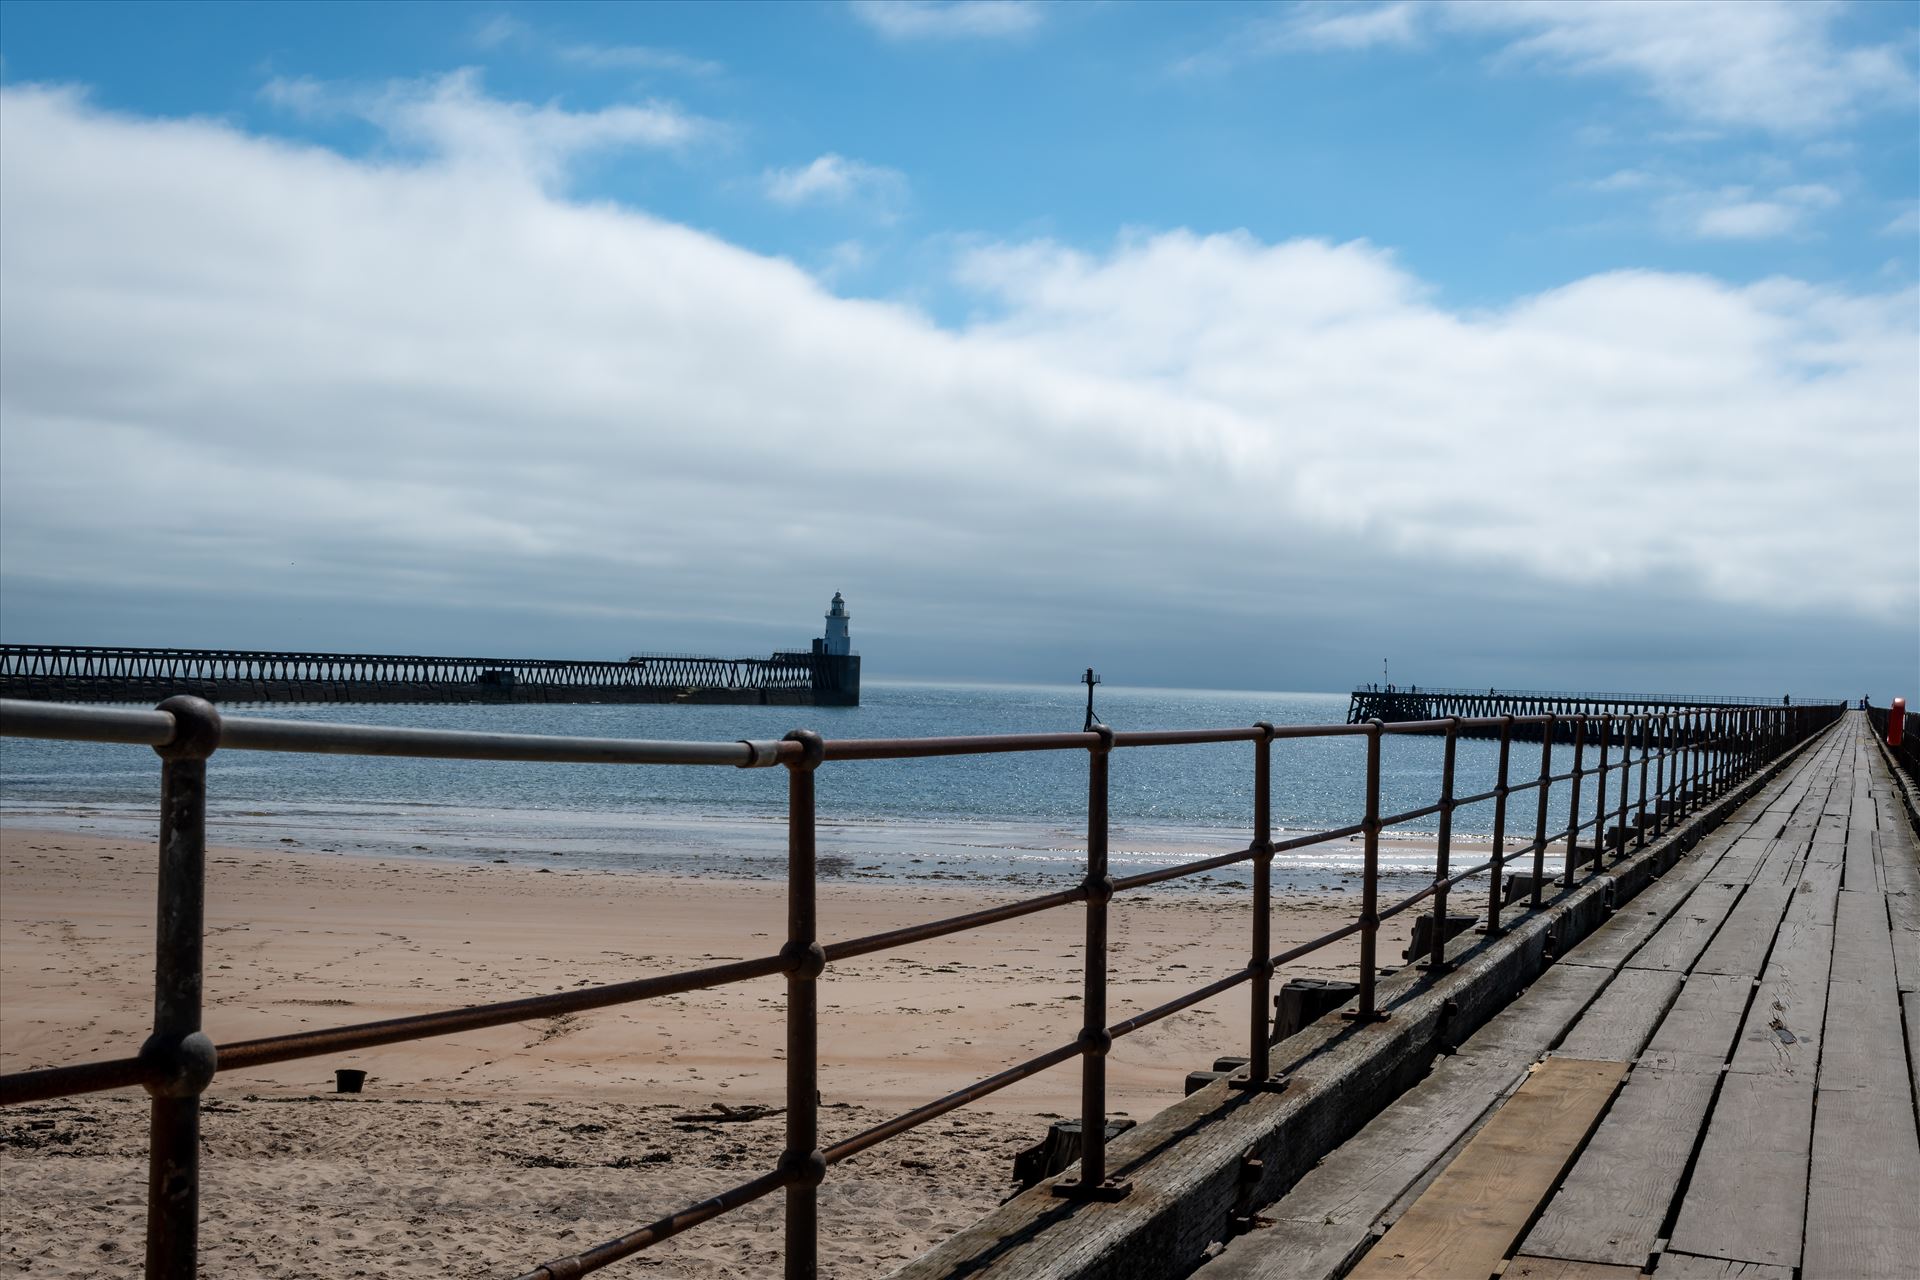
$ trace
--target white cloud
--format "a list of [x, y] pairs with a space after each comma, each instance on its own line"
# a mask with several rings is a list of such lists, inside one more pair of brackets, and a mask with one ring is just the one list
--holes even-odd
[[[1165, 232], [1089, 256], [1044, 243], [991, 246], [966, 259], [965, 277], [995, 318], [955, 332], [908, 308], [837, 298], [797, 267], [629, 209], [575, 202], [467, 158], [499, 149], [447, 149], [458, 160], [374, 164], [246, 135], [220, 123], [117, 118], [58, 91], [0, 88], [0, 580], [111, 589], [215, 584], [228, 593], [296, 592], [417, 607], [484, 602], [642, 617], [651, 599], [742, 617], [793, 586], [797, 563], [883, 577], [979, 628], [978, 588], [1050, 602], [1071, 586], [1135, 609], [1229, 598], [1272, 617], [1280, 568], [1328, 574], [1364, 555], [1487, 583], [1580, 583], [1585, 600], [1659, 584], [1775, 610], [1913, 617], [1917, 576], [1909, 484], [1917, 464], [1915, 293], [1866, 294], [1778, 279], [1740, 288], [1689, 274], [1608, 272], [1491, 310], [1456, 311], [1376, 246]], [[1325, 610], [1360, 587], [1335, 581]]]
[[1589, 189], [1598, 192], [1609, 193], [1641, 190], [1661, 185], [1661, 180], [1648, 171], [1637, 169], [1623, 169], [1588, 184]]
[[1920, 204], [1911, 205], [1894, 216], [1882, 229], [1882, 235], [1913, 237], [1920, 234]]
[[850, 9], [859, 20], [886, 38], [897, 40], [1005, 38], [1025, 35], [1038, 27], [1044, 18], [1040, 5], [1030, 0], [851, 0]]
[[1724, 187], [1714, 191], [1688, 191], [1667, 198], [1663, 204], [1669, 219], [1682, 233], [1706, 239], [1749, 240], [1771, 239], [1803, 232], [1815, 213], [1839, 205], [1840, 194], [1824, 184], [1797, 184], [1778, 188], [1762, 196], [1747, 187]]
[[664, 71], [703, 77], [719, 75], [724, 69], [721, 63], [688, 55], [674, 50], [641, 45], [599, 45], [575, 43], [554, 46], [554, 54], [563, 61], [599, 70]]
[[1499, 61], [1579, 74], [1624, 76], [1685, 120], [1709, 127], [1667, 133], [1668, 140], [1712, 138], [1727, 125], [1803, 134], [1838, 126], [1867, 109], [1909, 108], [1916, 86], [1910, 47], [1842, 44], [1835, 35], [1840, 6], [1809, 0], [1448, 0], [1433, 3], [1339, 4], [1305, 0], [1278, 16], [1249, 22], [1225, 45], [1177, 64], [1179, 71], [1212, 68], [1271, 54], [1410, 46], [1444, 34], [1491, 37], [1501, 42]]
[[479, 70], [468, 68], [425, 80], [396, 80], [377, 88], [296, 78], [271, 80], [262, 91], [267, 101], [310, 118], [332, 116], [361, 118], [379, 127], [394, 143], [492, 174], [510, 174], [545, 185], [560, 181], [574, 160], [591, 152], [625, 148], [675, 149], [717, 134], [718, 126], [660, 100], [577, 112], [553, 104], [537, 105], [499, 100], [484, 94]]
[[858, 201], [868, 202], [880, 213], [890, 212], [905, 196], [907, 187], [906, 177], [896, 170], [849, 159], [834, 153], [826, 153], [803, 167], [768, 170], [763, 176], [763, 184], [769, 200], [789, 207], [812, 204], [844, 205]]
[[1399, 0], [1371, 7], [1347, 3], [1304, 3], [1283, 19], [1271, 33], [1272, 40], [1285, 46], [1324, 50], [1354, 50], [1385, 46], [1402, 47], [1415, 43], [1420, 36], [1419, 9], [1411, 0]]
[[1908, 51], [1891, 45], [1842, 46], [1833, 31], [1840, 9], [1835, 5], [1796, 0], [1454, 0], [1443, 11], [1450, 26], [1516, 38], [1505, 48], [1508, 57], [1577, 73], [1626, 75], [1679, 115], [1715, 125], [1746, 126], [1795, 133], [1830, 128], [1869, 108], [1897, 106], [1909, 109], [1916, 84]]

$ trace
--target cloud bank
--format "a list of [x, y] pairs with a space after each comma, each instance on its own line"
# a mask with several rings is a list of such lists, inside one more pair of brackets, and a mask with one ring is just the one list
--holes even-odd
[[[1814, 613], [1898, 623], [1916, 614], [1914, 293], [1852, 293], [1779, 278], [1740, 288], [1700, 276], [1632, 270], [1594, 276], [1488, 311], [1453, 308], [1380, 246], [1175, 231], [1130, 235], [1097, 255], [1043, 242], [978, 246], [959, 268], [981, 311], [957, 330], [908, 307], [837, 297], [801, 269], [641, 212], [555, 195], [551, 156], [448, 142], [418, 162], [367, 162], [246, 134], [222, 123], [116, 117], [65, 90], [0, 89], [0, 583], [108, 592], [159, 587], [452, 609], [505, 600], [528, 613], [576, 617], [766, 619], [770, 602], [882, 591], [897, 630], [984, 635], [1007, 625], [1044, 630], [1090, 600], [1183, 633], [1210, 618], [1333, 614], [1367, 590], [1366, 565], [1393, 565], [1466, 598], [1688, 598], [1780, 616]], [[540, 137], [540, 109], [482, 102], [474, 118]], [[459, 81], [422, 91], [426, 108], [479, 93]], [[993, 605], [1018, 600], [1023, 618], [995, 620]]]

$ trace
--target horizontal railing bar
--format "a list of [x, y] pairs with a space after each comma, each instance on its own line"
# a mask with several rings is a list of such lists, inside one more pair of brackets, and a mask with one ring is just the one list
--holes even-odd
[[1113, 745], [1118, 748], [1201, 744], [1259, 740], [1265, 730], [1252, 726], [1241, 728], [1176, 730], [1116, 731], [1113, 736]]
[[637, 1002], [769, 976], [786, 971], [787, 961], [776, 955], [604, 986], [314, 1031], [239, 1042], [218, 1048], [218, 1068], [223, 1071], [255, 1067], [336, 1052], [458, 1033], [566, 1013]]
[[1426, 885], [1415, 893], [1388, 906], [1377, 910], [1376, 919], [1382, 922], [1393, 917], [1436, 893], [1439, 886], [1436, 882]]
[[880, 1124], [826, 1148], [823, 1153], [830, 1166], [948, 1112], [1080, 1055], [1083, 1050], [1076, 1040], [1056, 1048]]
[[167, 712], [70, 705], [15, 699], [0, 699], [0, 736], [125, 743], [134, 745], [163, 746], [171, 742], [175, 731], [173, 716]]
[[1423, 807], [1380, 819], [1379, 824], [1383, 829], [1439, 812], [1445, 807], [1445, 802], [1437, 802]]
[[786, 1173], [776, 1169], [700, 1203], [582, 1253], [543, 1264], [518, 1280], [567, 1280], [593, 1272], [720, 1215], [748, 1204], [788, 1185], [792, 1178]]
[[1287, 852], [1317, 844], [1347, 838], [1364, 832], [1364, 824], [1354, 824], [1349, 826], [1325, 832], [1311, 833], [1277, 842], [1273, 846], [1275, 853]]
[[[1446, 887], [1451, 888], [1466, 880], [1492, 869], [1495, 863], [1491, 859], [1466, 870], [1456, 873], [1445, 880]], [[1525, 849], [1517, 851], [1515, 856], [1532, 852], [1531, 843]]]
[[1194, 862], [1114, 879], [1114, 889], [1118, 891], [1149, 886], [1228, 866], [1251, 859], [1256, 853], [1251, 847], [1232, 852], [1213, 856]]
[[[1456, 798], [1453, 803], [1457, 809], [1497, 798], [1500, 791], [1496, 788], [1480, 793]], [[1509, 793], [1518, 788], [1508, 787]]]
[[0, 1106], [13, 1106], [56, 1098], [142, 1085], [157, 1075], [155, 1066], [139, 1057], [95, 1062], [0, 1075]]
[[918, 738], [826, 740], [824, 758], [828, 760], [857, 760], [898, 759], [1079, 749], [1090, 749], [1102, 741], [1101, 735], [1094, 733], [1032, 733], [1027, 734], [975, 735]]
[[1112, 1025], [1106, 1030], [1116, 1039], [1232, 989], [1254, 976], [1252, 969], [1247, 968], [1189, 992], [1173, 1000]]
[[965, 931], [1085, 900], [1087, 892], [1083, 885], [1071, 889], [943, 919], [825, 945], [823, 949], [828, 962], [834, 962]]
[[654, 741], [367, 726], [242, 717], [223, 717], [220, 746], [224, 749], [423, 758], [598, 764], [641, 764], [765, 766], [800, 757], [804, 750], [800, 743], [694, 742]]
[[1303, 943], [1294, 946], [1271, 957], [1269, 962], [1277, 966], [1292, 962], [1324, 947], [1360, 932], [1364, 924], [1357, 919], [1346, 925]]

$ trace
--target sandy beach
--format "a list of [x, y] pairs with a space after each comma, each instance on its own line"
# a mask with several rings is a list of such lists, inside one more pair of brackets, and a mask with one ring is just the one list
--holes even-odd
[[[699, 1200], [763, 1169], [781, 1146], [778, 1116], [737, 1123], [722, 1110], [781, 1105], [782, 983], [773, 978], [715, 991], [218, 1077], [208, 1094], [203, 1235], [210, 1275], [514, 1274]], [[218, 848], [208, 855], [206, 1027], [218, 1042], [622, 980], [778, 950], [785, 902], [777, 883], [577, 869]], [[822, 1133], [833, 1141], [1071, 1038], [1079, 1022], [1081, 916], [1075, 907], [830, 967], [822, 985]], [[145, 841], [10, 828], [0, 832], [0, 1062], [9, 1071], [135, 1052], [151, 1010], [152, 846]], [[1008, 1195], [1012, 1155], [1077, 1108], [1078, 1070], [1071, 1062], [839, 1166], [822, 1189], [826, 1274], [882, 1275]], [[0, 1113], [0, 1178], [8, 1206], [0, 1253], [8, 1270], [67, 1276], [137, 1274], [144, 1198], [144, 1095], [124, 1092]], [[1190, 885], [1122, 896], [1113, 909], [1111, 1009], [1118, 1018], [1245, 964], [1249, 910], [1244, 886]], [[1111, 1111], [1142, 1117], [1179, 1098], [1184, 1073], [1243, 1047], [1246, 994], [1238, 991], [1119, 1041], [1110, 1060]], [[966, 883], [847, 882], [822, 884], [822, 937], [857, 936], [1003, 901], [1021, 891]], [[778, 1196], [646, 1253], [627, 1269], [672, 1276], [756, 1275], [778, 1270]], [[1336, 928], [1357, 910], [1352, 894], [1276, 894], [1275, 948]], [[1352, 976], [1356, 950], [1348, 939], [1282, 976]], [[367, 1070], [365, 1094], [333, 1095], [333, 1069]], [[1409, 923], [1383, 928], [1382, 963], [1397, 963]]]

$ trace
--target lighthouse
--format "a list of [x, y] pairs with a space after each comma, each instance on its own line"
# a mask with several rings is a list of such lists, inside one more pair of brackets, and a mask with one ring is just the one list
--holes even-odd
[[844, 597], [837, 590], [832, 598], [830, 609], [826, 616], [826, 629], [824, 639], [824, 651], [827, 655], [844, 657], [850, 655], [849, 616], [846, 611]]

